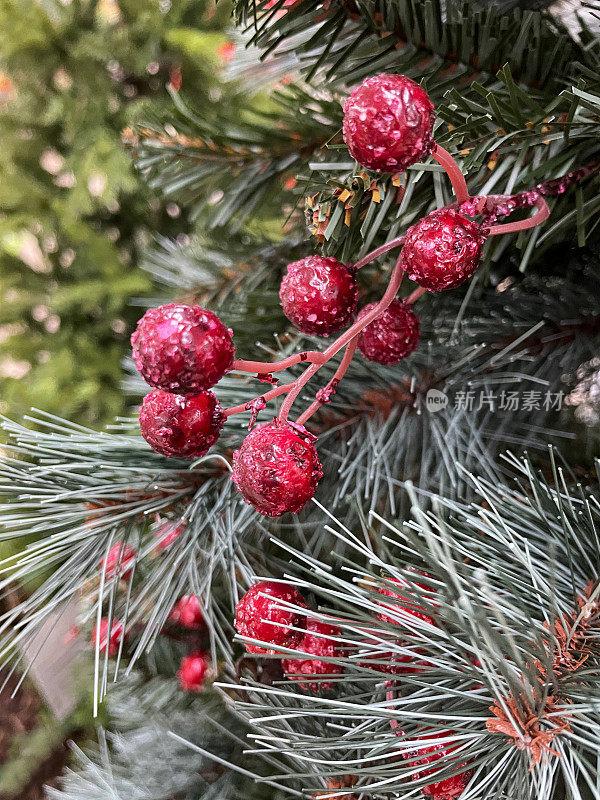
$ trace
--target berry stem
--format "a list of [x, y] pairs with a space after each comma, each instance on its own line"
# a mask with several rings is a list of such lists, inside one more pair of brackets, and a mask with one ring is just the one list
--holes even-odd
[[[527, 203], [527, 205], [535, 206], [538, 210], [536, 214], [529, 218], [515, 222], [504, 223], [488, 227], [484, 226], [484, 231], [486, 235], [497, 235], [518, 232], [537, 226], [546, 220], [550, 214], [550, 209], [545, 200], [540, 194], [534, 191], [531, 195], [531, 203]], [[509, 199], [499, 196], [497, 201]], [[491, 199], [493, 203], [496, 198], [489, 196], [488, 201]]]
[[354, 271], [358, 271], [361, 268], [377, 258], [378, 257], [403, 244], [405, 240], [406, 236], [402, 236], [398, 237], [375, 249], [353, 265]]
[[304, 351], [277, 362], [264, 362], [239, 359], [234, 360], [232, 369], [240, 371], [262, 375], [284, 370], [296, 364], [303, 362], [315, 363], [319, 364], [324, 362], [322, 353], [318, 351]]
[[321, 393], [318, 393], [317, 398], [297, 419], [297, 424], [304, 425], [318, 410], [324, 403], [329, 402], [329, 398], [331, 394], [335, 393], [337, 387], [349, 367], [352, 360], [358, 344], [358, 335], [348, 343], [345, 353], [333, 377]]
[[[379, 303], [363, 317], [349, 328], [323, 352], [324, 362], [327, 361], [335, 355], [353, 339], [369, 324], [386, 310], [396, 296], [404, 274], [401, 264], [401, 257], [399, 256], [393, 269], [387, 289]], [[320, 368], [323, 364], [312, 364], [295, 383], [295, 387], [291, 390], [281, 406], [278, 418], [282, 421], [286, 421], [291, 408], [302, 389]]]
[[404, 304], [409, 306], [413, 304], [422, 296], [427, 292], [427, 289], [422, 287], [418, 287], [410, 294], [403, 300]]
[[464, 176], [456, 162], [449, 152], [436, 143], [431, 155], [445, 170], [451, 182], [453, 190], [459, 204], [469, 200], [469, 194]]
[[222, 411], [226, 418], [245, 411], [252, 411], [252, 405], [259, 401], [263, 401], [265, 404], [271, 400], [289, 391], [294, 387], [296, 382], [291, 382], [284, 384], [282, 384], [251, 400], [237, 406], [228, 408]]

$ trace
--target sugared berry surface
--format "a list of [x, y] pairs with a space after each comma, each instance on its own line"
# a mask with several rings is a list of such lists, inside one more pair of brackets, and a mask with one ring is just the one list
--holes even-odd
[[358, 292], [355, 276], [346, 266], [335, 259], [318, 256], [310, 256], [299, 261], [289, 264], [281, 284], [280, 297], [283, 310], [287, 318], [302, 332], [315, 335], [328, 336], [346, 326], [353, 318], [356, 311]]
[[131, 338], [134, 362], [145, 381], [152, 386], [177, 394], [187, 395], [196, 394], [213, 386], [231, 369], [235, 352], [231, 332], [214, 313], [197, 306], [178, 304], [168, 304], [146, 311]]
[[483, 242], [480, 226], [472, 220], [453, 209], [445, 208], [431, 213], [408, 230], [402, 253], [402, 264], [409, 278], [430, 291], [438, 291], [455, 288], [472, 276], [479, 264]]
[[192, 396], [186, 397], [155, 389], [144, 398], [140, 411], [140, 429], [143, 436], [155, 451], [166, 456], [185, 458], [197, 458], [203, 456], [217, 441], [225, 420], [220, 404], [212, 391], [204, 391]]
[[325, 691], [332, 688], [332, 683], [324, 680], [303, 681], [300, 676], [312, 677], [317, 679], [321, 676], [341, 674], [344, 668], [339, 664], [332, 663], [323, 659], [340, 657], [341, 647], [334, 637], [339, 637], [342, 632], [335, 626], [309, 617], [306, 624], [306, 633], [298, 643], [297, 648], [302, 653], [308, 655], [295, 658], [286, 657], [282, 659], [282, 666], [286, 674], [293, 680], [300, 681], [301, 688], [314, 692]]
[[[358, 348], [364, 357], [371, 361], [387, 365], [394, 365], [409, 355], [417, 348], [420, 338], [420, 324], [418, 318], [411, 308], [400, 301], [393, 301], [383, 313], [364, 328], [358, 339]], [[364, 307], [358, 315], [359, 320], [375, 307], [377, 303], [371, 303]]]
[[[252, 586], [236, 605], [235, 627], [239, 634], [244, 636], [277, 646], [294, 647], [302, 638], [305, 625], [305, 617], [297, 611], [285, 606], [290, 604], [299, 607], [307, 607], [304, 598], [295, 587], [281, 583], [262, 581]], [[272, 648], [245, 643], [246, 649], [252, 653], [276, 653]]]
[[234, 453], [232, 478], [245, 500], [250, 503], [263, 515], [275, 517], [287, 512], [298, 513], [313, 495], [322, 474], [321, 466], [313, 440], [309, 433], [299, 426], [277, 420], [271, 423], [259, 425], [247, 436], [239, 450]]
[[426, 92], [416, 83], [403, 75], [381, 74], [366, 79], [345, 101], [343, 127], [344, 139], [352, 156], [364, 167], [381, 172], [399, 172], [428, 156], [434, 148], [433, 136], [434, 108]]

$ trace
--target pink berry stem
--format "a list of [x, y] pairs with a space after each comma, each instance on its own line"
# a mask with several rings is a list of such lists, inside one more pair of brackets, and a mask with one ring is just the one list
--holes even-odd
[[297, 424], [304, 425], [318, 410], [323, 404], [329, 401], [330, 395], [334, 393], [338, 385], [349, 367], [355, 353], [358, 343], [358, 335], [348, 343], [344, 356], [332, 378], [328, 384], [322, 392], [321, 397], [317, 396], [317, 399], [297, 418]]
[[[353, 339], [369, 324], [384, 312], [395, 298], [401, 283], [404, 273], [401, 263], [401, 257], [399, 256], [393, 269], [387, 289], [379, 303], [363, 317], [349, 328], [322, 353], [326, 362], [335, 355]], [[279, 417], [280, 421], [285, 421], [293, 404], [306, 383], [315, 375], [322, 365], [313, 363], [296, 382], [295, 386], [289, 393], [281, 407]]]
[[264, 362], [239, 359], [234, 360], [232, 369], [240, 371], [262, 375], [284, 370], [291, 366], [302, 362], [319, 363], [324, 363], [323, 357], [323, 353], [316, 351], [304, 351], [277, 362]]
[[403, 244], [405, 240], [406, 236], [402, 236], [398, 237], [375, 249], [353, 265], [352, 266], [355, 272], [378, 257]]
[[431, 155], [445, 170], [451, 182], [453, 190], [459, 204], [469, 200], [469, 194], [464, 176], [456, 162], [449, 152], [436, 143]]
[[288, 382], [290, 383], [282, 384], [253, 399], [237, 406], [228, 408], [223, 410], [223, 414], [227, 417], [246, 411], [252, 411], [252, 405], [258, 401], [263, 401], [265, 404], [271, 400], [289, 391], [294, 387], [296, 382]]
[[410, 294], [403, 301], [405, 305], [412, 305], [421, 297], [427, 292], [427, 288], [419, 287]]
[[563, 193], [572, 186], [577, 184], [586, 178], [600, 170], [600, 162], [596, 161], [560, 177], [543, 182], [537, 185], [536, 190], [543, 195], [557, 196]]
[[496, 225], [489, 227], [484, 226], [483, 231], [486, 235], [497, 235], [517, 232], [529, 229], [538, 225], [545, 221], [550, 216], [550, 209], [544, 198], [540, 195], [536, 193], [532, 197], [532, 201], [531, 205], [536, 207], [538, 210], [536, 214], [529, 218], [515, 222]]

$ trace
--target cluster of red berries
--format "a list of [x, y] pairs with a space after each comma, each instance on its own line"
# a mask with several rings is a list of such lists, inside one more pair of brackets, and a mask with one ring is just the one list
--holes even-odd
[[[245, 646], [249, 653], [277, 655], [284, 648], [298, 650], [298, 657], [282, 656], [281, 661], [283, 670], [291, 680], [298, 681], [301, 688], [315, 693], [331, 689], [333, 684], [323, 678], [340, 674], [343, 670], [342, 666], [327, 660], [341, 657], [341, 647], [335, 637], [342, 635], [338, 627], [303, 614], [301, 609], [308, 609], [306, 600], [296, 588], [288, 584], [262, 581], [253, 585], [237, 604], [234, 624], [239, 634], [260, 643], [254, 644], [247, 642]], [[303, 678], [313, 678], [306, 682]]]
[[[194, 647], [191, 653], [182, 659], [178, 673], [178, 677], [181, 687], [186, 691], [201, 692], [211, 672], [210, 657], [203, 651]], [[115, 578], [125, 581], [131, 580], [137, 555], [134, 548], [121, 542], [116, 542], [99, 565], [100, 570], [104, 572], [106, 580]], [[169, 614], [169, 622], [190, 631], [196, 637], [207, 629], [199, 599], [191, 593], [180, 598]], [[99, 628], [95, 627], [92, 633], [91, 643], [94, 647], [98, 645], [101, 653], [108, 652], [108, 657], [115, 657], [126, 641], [127, 635], [121, 620], [113, 618], [109, 628], [109, 619], [105, 617], [101, 620]], [[157, 549], [164, 550], [181, 532], [181, 524], [172, 526], [166, 532], [164, 524], [159, 530]]]
[[168, 304], [157, 308], [150, 309], [144, 314], [131, 338], [135, 365], [146, 382], [157, 388], [144, 398], [140, 411], [140, 426], [142, 434], [154, 450], [164, 455], [185, 458], [197, 458], [202, 456], [216, 443], [225, 420], [221, 407], [213, 392], [209, 391], [232, 367], [235, 350], [232, 340], [232, 331], [224, 326], [215, 314], [199, 307], [180, 304]]
[[[245, 500], [266, 516], [279, 516], [285, 512], [297, 513], [313, 495], [322, 473], [313, 438], [302, 424], [324, 403], [329, 402], [357, 347], [368, 360], [395, 366], [418, 347], [421, 327], [411, 305], [423, 292], [453, 289], [471, 277], [479, 264], [485, 234], [501, 232], [477, 223], [463, 213], [479, 214], [489, 198], [469, 198], [463, 175], [449, 154], [433, 141], [434, 107], [422, 87], [405, 76], [384, 74], [366, 79], [344, 102], [343, 136], [352, 156], [363, 166], [376, 171], [398, 173], [431, 155], [447, 170], [458, 200], [453, 206], [433, 211], [410, 228], [405, 235], [382, 246], [355, 264], [344, 264], [333, 258], [314, 255], [288, 265], [280, 287], [280, 301], [286, 317], [303, 333], [327, 337], [350, 326], [329, 348], [285, 360], [289, 366], [312, 357], [312, 364], [298, 380], [275, 388], [241, 406], [223, 410], [211, 389], [231, 369], [253, 372], [261, 379], [276, 383], [271, 373], [285, 368], [282, 364], [236, 361], [232, 333], [212, 312], [196, 306], [170, 304], [146, 311], [131, 339], [136, 367], [154, 390], [144, 398], [140, 411], [140, 430], [153, 449], [166, 456], [200, 458], [216, 443], [227, 416], [244, 411], [252, 412], [250, 428], [267, 401], [288, 392], [278, 419], [251, 432], [233, 458], [233, 480]], [[403, 245], [383, 300], [367, 305], [357, 313], [358, 297], [357, 271], [382, 253]], [[347, 353], [330, 383], [318, 392], [315, 401], [294, 425], [286, 416], [307, 379], [344, 347]], [[420, 287], [403, 300], [395, 299], [403, 273]], [[533, 196], [526, 201], [546, 210], [535, 219], [503, 226], [513, 230], [539, 223], [548, 209]]]
[[[250, 641], [244, 641], [247, 652], [260, 655], [279, 655], [284, 673], [290, 680], [297, 681], [303, 690], [315, 693], [330, 690], [334, 684], [328, 678], [343, 673], [343, 665], [329, 660], [342, 658], [345, 649], [340, 644], [342, 633], [337, 625], [316, 620], [309, 614], [307, 601], [295, 586], [286, 583], [262, 581], [253, 585], [237, 604], [234, 624], [238, 633]], [[414, 585], [428, 595], [428, 606], [435, 606], [435, 590], [427, 580], [430, 576], [420, 571], [422, 579], [410, 583], [390, 578], [377, 592], [387, 600], [381, 602], [381, 611], [375, 615], [382, 622], [401, 628], [406, 624], [411, 625], [411, 616], [431, 625], [437, 624], [429, 609], [410, 599], [410, 586]], [[377, 665], [360, 661], [361, 666], [382, 671], [395, 677], [387, 682], [388, 687], [394, 687], [400, 676], [423, 671], [427, 662], [419, 658], [410, 659], [407, 655], [395, 660], [390, 652], [388, 664], [379, 664], [385, 660], [385, 653], [379, 657]], [[450, 800], [459, 796], [466, 787], [472, 774], [468, 769], [422, 787], [423, 794], [435, 800]], [[453, 745], [436, 742], [402, 754], [414, 766], [434, 764], [452, 752]], [[412, 777], [415, 781], [435, 772], [435, 768], [415, 771]], [[298, 650], [298, 657], [282, 656], [282, 649]], [[445, 734], [426, 734], [421, 739], [446, 738]], [[405, 735], [394, 720], [392, 726], [398, 735]]]

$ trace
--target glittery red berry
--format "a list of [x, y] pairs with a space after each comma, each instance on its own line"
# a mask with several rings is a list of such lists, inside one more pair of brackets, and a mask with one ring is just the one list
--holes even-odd
[[[421, 790], [424, 796], [436, 800], [453, 800], [461, 795], [466, 788], [472, 775], [472, 770], [466, 770], [425, 786]], [[407, 752], [403, 757], [410, 761], [411, 766], [432, 764], [449, 755], [455, 747], [449, 742], [420, 747], [412, 752]], [[419, 780], [435, 773], [435, 770], [423, 770], [413, 773], [412, 780]], [[434, 738], [446, 738], [451, 732], [441, 732], [424, 736], [423, 740]], [[467, 763], [462, 763], [461, 768], [465, 767]]]
[[175, 605], [169, 616], [171, 621], [188, 629], [201, 629], [205, 627], [205, 621], [201, 606], [196, 596], [192, 594], [183, 596]]
[[318, 256], [310, 256], [299, 261], [289, 264], [281, 283], [280, 298], [284, 314], [299, 330], [307, 334], [327, 336], [347, 325], [352, 319], [356, 311], [358, 288], [354, 275], [346, 266], [335, 259]]
[[[266, 581], [262, 581], [253, 585], [236, 605], [235, 628], [240, 635], [261, 641], [274, 646], [294, 647], [303, 635], [302, 630], [293, 630], [293, 628], [304, 629], [306, 620], [304, 616], [288, 606], [291, 605], [302, 608], [307, 607], [304, 598], [295, 587], [285, 584]], [[248, 653], [273, 654], [278, 650], [245, 643]]]
[[246, 437], [239, 450], [234, 452], [232, 478], [245, 500], [263, 515], [277, 517], [286, 512], [298, 513], [312, 496], [323, 473], [316, 449], [313, 443], [314, 438], [305, 428], [291, 423], [276, 420], [271, 423], [259, 425]]
[[[388, 365], [393, 365], [409, 355], [417, 348], [420, 338], [420, 324], [418, 318], [409, 306], [400, 301], [394, 300], [382, 314], [365, 327], [358, 339], [358, 347], [361, 353], [369, 360]], [[375, 302], [364, 307], [358, 314], [357, 321], [361, 319], [376, 306]]]
[[[311, 676], [316, 678], [320, 676], [341, 674], [344, 668], [339, 664], [332, 663], [323, 659], [340, 657], [342, 652], [340, 643], [331, 637], [339, 637], [341, 633], [340, 629], [336, 626], [309, 618], [306, 624], [306, 632], [295, 648], [303, 654], [309, 655], [296, 658], [282, 658], [282, 668], [291, 680], [301, 681], [298, 676]], [[300, 682], [301, 689], [316, 692], [332, 689], [332, 682], [318, 680], [310, 682]]]
[[148, 384], [180, 395], [192, 395], [214, 386], [232, 367], [235, 350], [232, 340], [232, 331], [226, 328], [215, 314], [198, 306], [191, 306], [179, 304], [168, 304], [146, 311], [131, 338], [135, 365]]
[[210, 664], [207, 654], [197, 651], [183, 658], [177, 675], [181, 687], [184, 691], [193, 692], [198, 692], [202, 691], [209, 672]]
[[[433, 618], [425, 612], [423, 607], [415, 604], [415, 596], [411, 597], [410, 588], [411, 584], [402, 580], [390, 578], [388, 585], [382, 586], [378, 589], [379, 594], [392, 598], [397, 602], [388, 605], [382, 603], [394, 616], [382, 613], [377, 613], [377, 618], [382, 621], [391, 624], [401, 624], [402, 617], [409, 615], [420, 619], [430, 624], [434, 624]], [[425, 583], [414, 581], [413, 584], [425, 593], [430, 593], [434, 592], [431, 586]], [[396, 586], [400, 589], [404, 588], [408, 590], [409, 597], [395, 590], [389, 584]], [[418, 573], [427, 578], [426, 573]], [[428, 598], [429, 602], [432, 603], [432, 599]]]
[[116, 656], [119, 650], [120, 644], [124, 636], [124, 627], [122, 621], [113, 618], [109, 634], [108, 618], [103, 618], [100, 623], [99, 638], [98, 635], [98, 628], [94, 626], [91, 639], [91, 643], [94, 648], [98, 642], [100, 652], [105, 652], [108, 646], [108, 655], [112, 657]]
[[166, 456], [185, 458], [197, 458], [202, 456], [216, 443], [225, 420], [220, 404], [214, 394], [209, 391], [203, 391], [194, 396], [186, 397], [155, 389], [143, 399], [139, 414], [141, 434], [154, 450]]
[[106, 580], [112, 579], [116, 575], [124, 580], [129, 580], [132, 575], [132, 568], [136, 559], [136, 552], [134, 548], [128, 545], [124, 545], [118, 540], [110, 549], [106, 557], [100, 563], [100, 569], [105, 570]]
[[434, 118], [434, 107], [425, 91], [416, 83], [405, 76], [392, 74], [381, 74], [367, 79], [345, 100], [343, 127], [344, 139], [353, 158], [366, 168], [382, 172], [400, 172], [429, 155], [435, 147], [432, 134]]
[[432, 212], [408, 230], [402, 252], [402, 264], [409, 278], [430, 291], [438, 291], [455, 288], [471, 277], [479, 265], [483, 241], [483, 236], [479, 225], [455, 210], [445, 208]]

